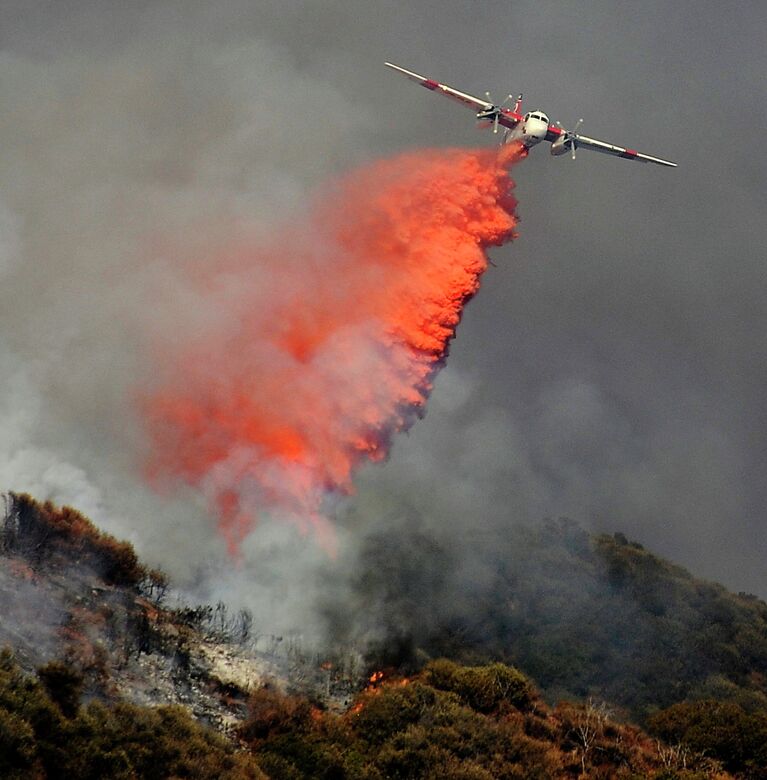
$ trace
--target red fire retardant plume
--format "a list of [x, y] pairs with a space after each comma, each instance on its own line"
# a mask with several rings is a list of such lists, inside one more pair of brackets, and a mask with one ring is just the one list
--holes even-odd
[[[516, 220], [508, 168], [522, 156], [522, 150], [511, 146], [498, 150], [444, 150], [409, 153], [355, 170], [325, 191], [299, 225], [285, 224], [271, 244], [251, 247], [244, 253], [247, 270], [228, 293], [220, 318], [209, 332], [175, 336], [173, 349], [164, 351], [156, 388], [142, 396], [141, 407], [149, 433], [151, 453], [147, 470], [155, 483], [177, 478], [204, 491], [218, 514], [220, 528], [233, 555], [260, 515], [286, 519], [306, 529], [314, 527], [329, 547], [333, 537], [323, 509], [330, 496], [351, 493], [354, 470], [364, 462], [386, 459], [393, 433], [408, 429], [423, 412], [436, 373], [442, 365], [465, 303], [476, 292], [487, 265], [486, 249], [513, 239]], [[209, 301], [216, 301], [227, 266], [212, 259]]]

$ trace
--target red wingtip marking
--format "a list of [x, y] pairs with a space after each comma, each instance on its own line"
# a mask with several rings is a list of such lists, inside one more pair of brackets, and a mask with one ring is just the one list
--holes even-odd
[[422, 83], [424, 87], [431, 90], [435, 90], [439, 85], [436, 81], [429, 79]]

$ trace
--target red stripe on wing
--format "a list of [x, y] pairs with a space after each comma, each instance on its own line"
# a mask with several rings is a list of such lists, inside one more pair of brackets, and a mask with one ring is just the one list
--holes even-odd
[[552, 142], [557, 139], [562, 135], [562, 129], [554, 125], [549, 125], [545, 139], [547, 141]]
[[516, 122], [522, 121], [523, 116], [509, 109], [502, 109], [502, 114]]

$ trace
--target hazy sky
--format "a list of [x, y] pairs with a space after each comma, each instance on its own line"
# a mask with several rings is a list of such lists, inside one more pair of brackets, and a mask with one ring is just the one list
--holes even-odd
[[[214, 539], [197, 496], [156, 497], [144, 488], [134, 466], [142, 444], [129, 410], [132, 381], [148, 368], [137, 347], [138, 329], [171, 328], [190, 299], [172, 271], [178, 255], [212, 240], [227, 222], [246, 220], [262, 227], [300, 206], [319, 181], [359, 163], [412, 147], [492, 143], [474, 128], [472, 113], [416, 86], [382, 67], [387, 59], [475, 94], [524, 92], [526, 103], [571, 126], [580, 116], [589, 135], [679, 162], [674, 171], [580, 151], [577, 160], [550, 157], [545, 144], [514, 170], [522, 222], [518, 242], [499, 251], [464, 319], [424, 421], [396, 442], [389, 463], [362, 472], [352, 508], [363, 524], [378, 527], [389, 517], [412, 511], [448, 535], [565, 514], [594, 530], [621, 531], [706, 577], [767, 597], [765, 513], [767, 486], [765, 239], [766, 162], [759, 138], [767, 122], [765, 94], [767, 6], [759, 2], [367, 2], [5, 2], [0, 3], [0, 314], [0, 486], [74, 503], [172, 571], [204, 566]], [[259, 565], [269, 557], [273, 528], [253, 541], [247, 556]], [[146, 294], [172, 289], [174, 298]]]

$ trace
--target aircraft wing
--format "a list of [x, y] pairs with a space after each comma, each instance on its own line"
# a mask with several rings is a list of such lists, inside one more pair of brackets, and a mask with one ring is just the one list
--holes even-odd
[[578, 134], [574, 134], [576, 148], [587, 148], [599, 152], [632, 160], [648, 163], [653, 163], [670, 167], [677, 167], [676, 163], [668, 161], [655, 157], [637, 152], [637, 151], [614, 145]]
[[392, 63], [386, 62], [386, 66], [401, 73], [411, 80], [432, 91], [440, 92], [449, 98], [471, 108], [476, 112], [486, 111], [494, 108], [494, 105], [488, 101], [456, 90], [449, 86], [440, 83], [412, 72]]

